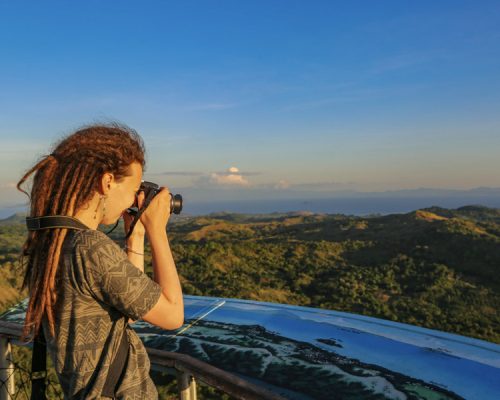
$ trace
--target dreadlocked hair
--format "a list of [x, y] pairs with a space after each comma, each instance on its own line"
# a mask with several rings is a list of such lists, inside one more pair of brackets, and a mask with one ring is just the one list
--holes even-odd
[[[138, 162], [144, 167], [144, 146], [141, 138], [135, 131], [125, 126], [113, 123], [108, 125], [95, 125], [87, 126], [64, 138], [54, 147], [52, 153], [42, 159], [25, 174], [17, 184], [17, 188], [29, 196], [31, 205], [30, 216], [34, 217], [54, 215], [72, 216], [93, 197], [99, 186], [100, 179], [104, 173], [112, 173], [118, 181], [127, 175], [129, 166], [134, 162]], [[64, 228], [30, 231], [22, 249], [22, 264], [26, 267], [22, 287], [29, 290], [29, 300], [22, 337], [26, 340], [35, 336], [41, 327], [43, 316], [47, 318], [51, 334], [55, 335], [54, 307], [57, 300], [57, 283], [58, 269], [62, 246], [68, 230]], [[34, 172], [34, 176], [30, 195], [21, 187]]]

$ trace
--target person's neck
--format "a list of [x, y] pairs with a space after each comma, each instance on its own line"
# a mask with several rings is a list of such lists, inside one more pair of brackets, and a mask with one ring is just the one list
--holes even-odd
[[78, 220], [91, 229], [96, 230], [99, 224], [99, 220], [98, 219], [94, 219], [94, 215], [87, 215], [87, 213], [85, 213], [77, 212], [74, 216], [74, 218], [78, 219]]
[[[74, 218], [78, 219], [81, 222], [90, 228], [96, 230], [102, 218], [100, 207], [98, 207], [98, 200], [95, 196], [87, 205], [81, 208], [74, 214]], [[95, 212], [97, 208], [97, 213]]]

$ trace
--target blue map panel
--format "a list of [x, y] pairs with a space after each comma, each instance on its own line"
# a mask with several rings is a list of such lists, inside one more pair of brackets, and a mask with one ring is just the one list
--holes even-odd
[[[190, 296], [185, 296], [186, 324], [178, 331], [165, 331], [141, 321], [132, 325], [147, 347], [184, 353], [262, 385], [290, 399], [472, 399], [500, 399], [500, 345], [466, 337], [353, 314], [310, 308], [242, 300]], [[1, 320], [22, 324], [26, 305], [24, 301], [1, 316]]]

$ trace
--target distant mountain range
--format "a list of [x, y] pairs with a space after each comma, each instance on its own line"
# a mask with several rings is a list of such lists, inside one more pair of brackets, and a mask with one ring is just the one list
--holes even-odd
[[500, 188], [482, 187], [467, 190], [451, 189], [420, 188], [416, 189], [400, 190], [377, 192], [350, 192], [347, 196], [376, 197], [428, 197], [432, 196], [439, 197], [465, 197], [488, 196], [497, 196], [500, 200]]

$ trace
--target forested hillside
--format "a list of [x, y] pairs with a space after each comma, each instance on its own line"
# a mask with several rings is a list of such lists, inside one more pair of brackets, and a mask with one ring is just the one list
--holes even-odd
[[0, 312], [2, 312], [7, 308], [26, 296], [26, 292], [21, 292], [20, 289], [22, 282], [22, 274], [19, 262], [19, 256], [21, 247], [23, 243], [26, 232], [25, 226], [18, 215], [4, 220], [0, 220]]
[[[217, 214], [201, 217], [184, 217], [173, 220], [168, 229], [174, 254], [186, 294], [232, 297], [301, 305], [358, 313], [466, 335], [500, 343], [500, 210], [469, 206], [454, 210], [431, 208], [410, 213], [384, 216], [360, 217], [301, 213], [256, 215]], [[23, 296], [11, 286], [20, 284], [21, 273], [16, 272], [15, 263], [25, 230], [17, 218], [0, 223], [0, 307], [5, 308]], [[150, 254], [148, 249], [146, 261], [150, 265]]]

